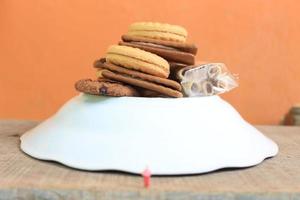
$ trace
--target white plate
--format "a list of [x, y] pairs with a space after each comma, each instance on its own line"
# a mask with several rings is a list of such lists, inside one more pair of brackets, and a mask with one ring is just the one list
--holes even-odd
[[153, 174], [160, 175], [187, 174], [202, 173], [228, 167], [246, 167], [255, 165], [261, 162], [266, 158], [276, 155], [278, 151], [277, 145], [244, 120], [234, 108], [218, 96], [191, 98], [147, 98], [125, 97], [116, 98], [85, 95], [81, 94], [71, 99], [53, 116], [26, 133], [21, 138], [21, 149], [26, 153], [38, 159], [53, 160], [74, 168], [89, 170], [118, 170], [140, 174], [147, 166]]

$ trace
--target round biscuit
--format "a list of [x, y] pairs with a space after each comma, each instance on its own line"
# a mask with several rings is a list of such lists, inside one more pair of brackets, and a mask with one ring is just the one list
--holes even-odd
[[81, 79], [82, 80], [78, 80], [75, 84], [75, 89], [80, 92], [81, 92], [88, 94], [95, 95], [116, 96], [116, 97], [123, 96], [139, 96], [139, 94], [136, 89], [128, 85], [124, 85], [124, 84], [111, 81], [101, 80]]
[[161, 77], [166, 78], [169, 76], [170, 69], [169, 64], [166, 60], [152, 53], [136, 48], [125, 46], [115, 45], [111, 45], [107, 51], [106, 56], [106, 61], [118, 65], [122, 66], [129, 69], [132, 69], [150, 74], [152, 75]]
[[128, 34], [131, 35], [147, 37], [156, 39], [160, 39], [174, 41], [185, 42], [188, 34], [187, 33], [186, 29], [180, 26], [162, 23], [150, 22], [136, 22], [138, 23], [134, 23], [129, 26]]

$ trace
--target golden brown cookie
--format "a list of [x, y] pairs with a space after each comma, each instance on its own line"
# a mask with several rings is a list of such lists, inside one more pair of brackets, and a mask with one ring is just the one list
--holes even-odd
[[138, 23], [134, 23], [129, 26], [128, 35], [137, 36], [147, 37], [149, 38], [160, 39], [170, 41], [174, 41], [185, 42], [187, 37], [187, 31], [183, 27], [176, 25], [165, 24], [161, 23], [149, 22], [136, 22]]
[[99, 61], [93, 65], [97, 68], [98, 67], [105, 69], [107, 69], [102, 71], [102, 76], [109, 79], [114, 80], [115, 80], [126, 83], [131, 85], [150, 90], [155, 91], [160, 94], [161, 94], [172, 97], [182, 97], [181, 89], [181, 85], [175, 81], [167, 79], [154, 76], [133, 70], [128, 69], [118, 66], [114, 64], [100, 61]]
[[139, 96], [139, 94], [137, 90], [130, 86], [122, 84], [122, 83], [108, 81], [103, 79], [101, 80], [81, 79], [83, 80], [80, 80], [75, 83], [75, 87], [77, 91], [82, 92], [87, 94], [98, 95], [113, 96], [117, 97], [124, 96]]
[[164, 59], [156, 55], [149, 52], [144, 51], [140, 49], [126, 46], [114, 45], [112, 45], [107, 51], [106, 57], [106, 61], [114, 64], [119, 65], [125, 68], [131, 69], [139, 71], [156, 76], [162, 77], [163, 78], [167, 78], [169, 75], [169, 66], [168, 62]]

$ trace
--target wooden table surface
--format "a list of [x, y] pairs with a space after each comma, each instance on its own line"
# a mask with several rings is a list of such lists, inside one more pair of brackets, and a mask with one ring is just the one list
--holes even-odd
[[272, 200], [291, 199], [293, 200], [300, 199], [300, 127], [266, 126], [258, 126], [257, 128], [278, 143], [280, 150], [278, 156], [272, 159], [268, 159], [258, 166], [244, 169], [226, 170], [219, 170], [219, 171], [202, 175], [166, 177], [153, 177], [151, 187], [148, 189], [143, 188], [142, 179], [140, 176], [114, 172], [90, 172], [77, 170], [69, 168], [54, 162], [40, 161], [30, 157], [21, 152], [19, 148], [19, 136], [29, 129], [37, 125], [37, 122], [29, 121], [16, 121], [2, 120], [0, 123], [0, 200], [7, 199], [80, 199], [88, 200], [101, 199], [126, 199], [130, 200], [141, 199], [168, 199], [181, 200], [185, 199], [226, 200], [250, 200], [259, 199]]

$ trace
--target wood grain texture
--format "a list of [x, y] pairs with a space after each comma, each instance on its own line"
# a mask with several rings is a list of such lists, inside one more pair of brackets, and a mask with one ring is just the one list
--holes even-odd
[[200, 175], [186, 176], [152, 177], [152, 184], [150, 189], [144, 189], [142, 183], [142, 178], [139, 176], [115, 172], [90, 172], [77, 170], [69, 168], [57, 163], [53, 162], [40, 161], [30, 157], [21, 152], [19, 148], [19, 136], [29, 129], [37, 125], [37, 122], [29, 121], [0, 121], [0, 200], [13, 199], [84, 199], [88, 200], [101, 199], [128, 199], [132, 200], [139, 199], [196, 199], [215, 200], [219, 199], [230, 200], [243, 200], [262, 199], [267, 200], [276, 199], [300, 199], [300, 127], [262, 126], [256, 127], [275, 141], [276, 141], [280, 148], [279, 156], [267, 160], [258, 166], [244, 169], [226, 170], [220, 170], [216, 172]]
[[230, 92], [221, 95], [236, 108], [248, 122], [263, 124], [277, 124], [293, 104], [300, 103], [300, 69], [299, 65], [300, 51], [300, 19], [299, 15], [300, 5], [300, 0], [190, 0], [186, 1], [162, 0], [127, 0], [123, 1], [113, 0], [46, 0], [42, 1], [34, 0], [0, 0], [0, 90], [3, 94], [0, 98], [0, 118], [19, 118], [44, 119], [56, 112], [66, 101], [77, 94], [74, 85], [75, 81], [84, 78], [95, 78], [95, 72], [92, 68], [93, 61], [105, 55], [107, 47], [120, 41], [121, 35], [127, 33], [129, 25], [134, 22], [151, 21], [180, 25], [186, 28], [188, 32], [188, 41], [198, 45], [197, 61], [224, 62], [230, 71], [239, 75], [239, 87]]

